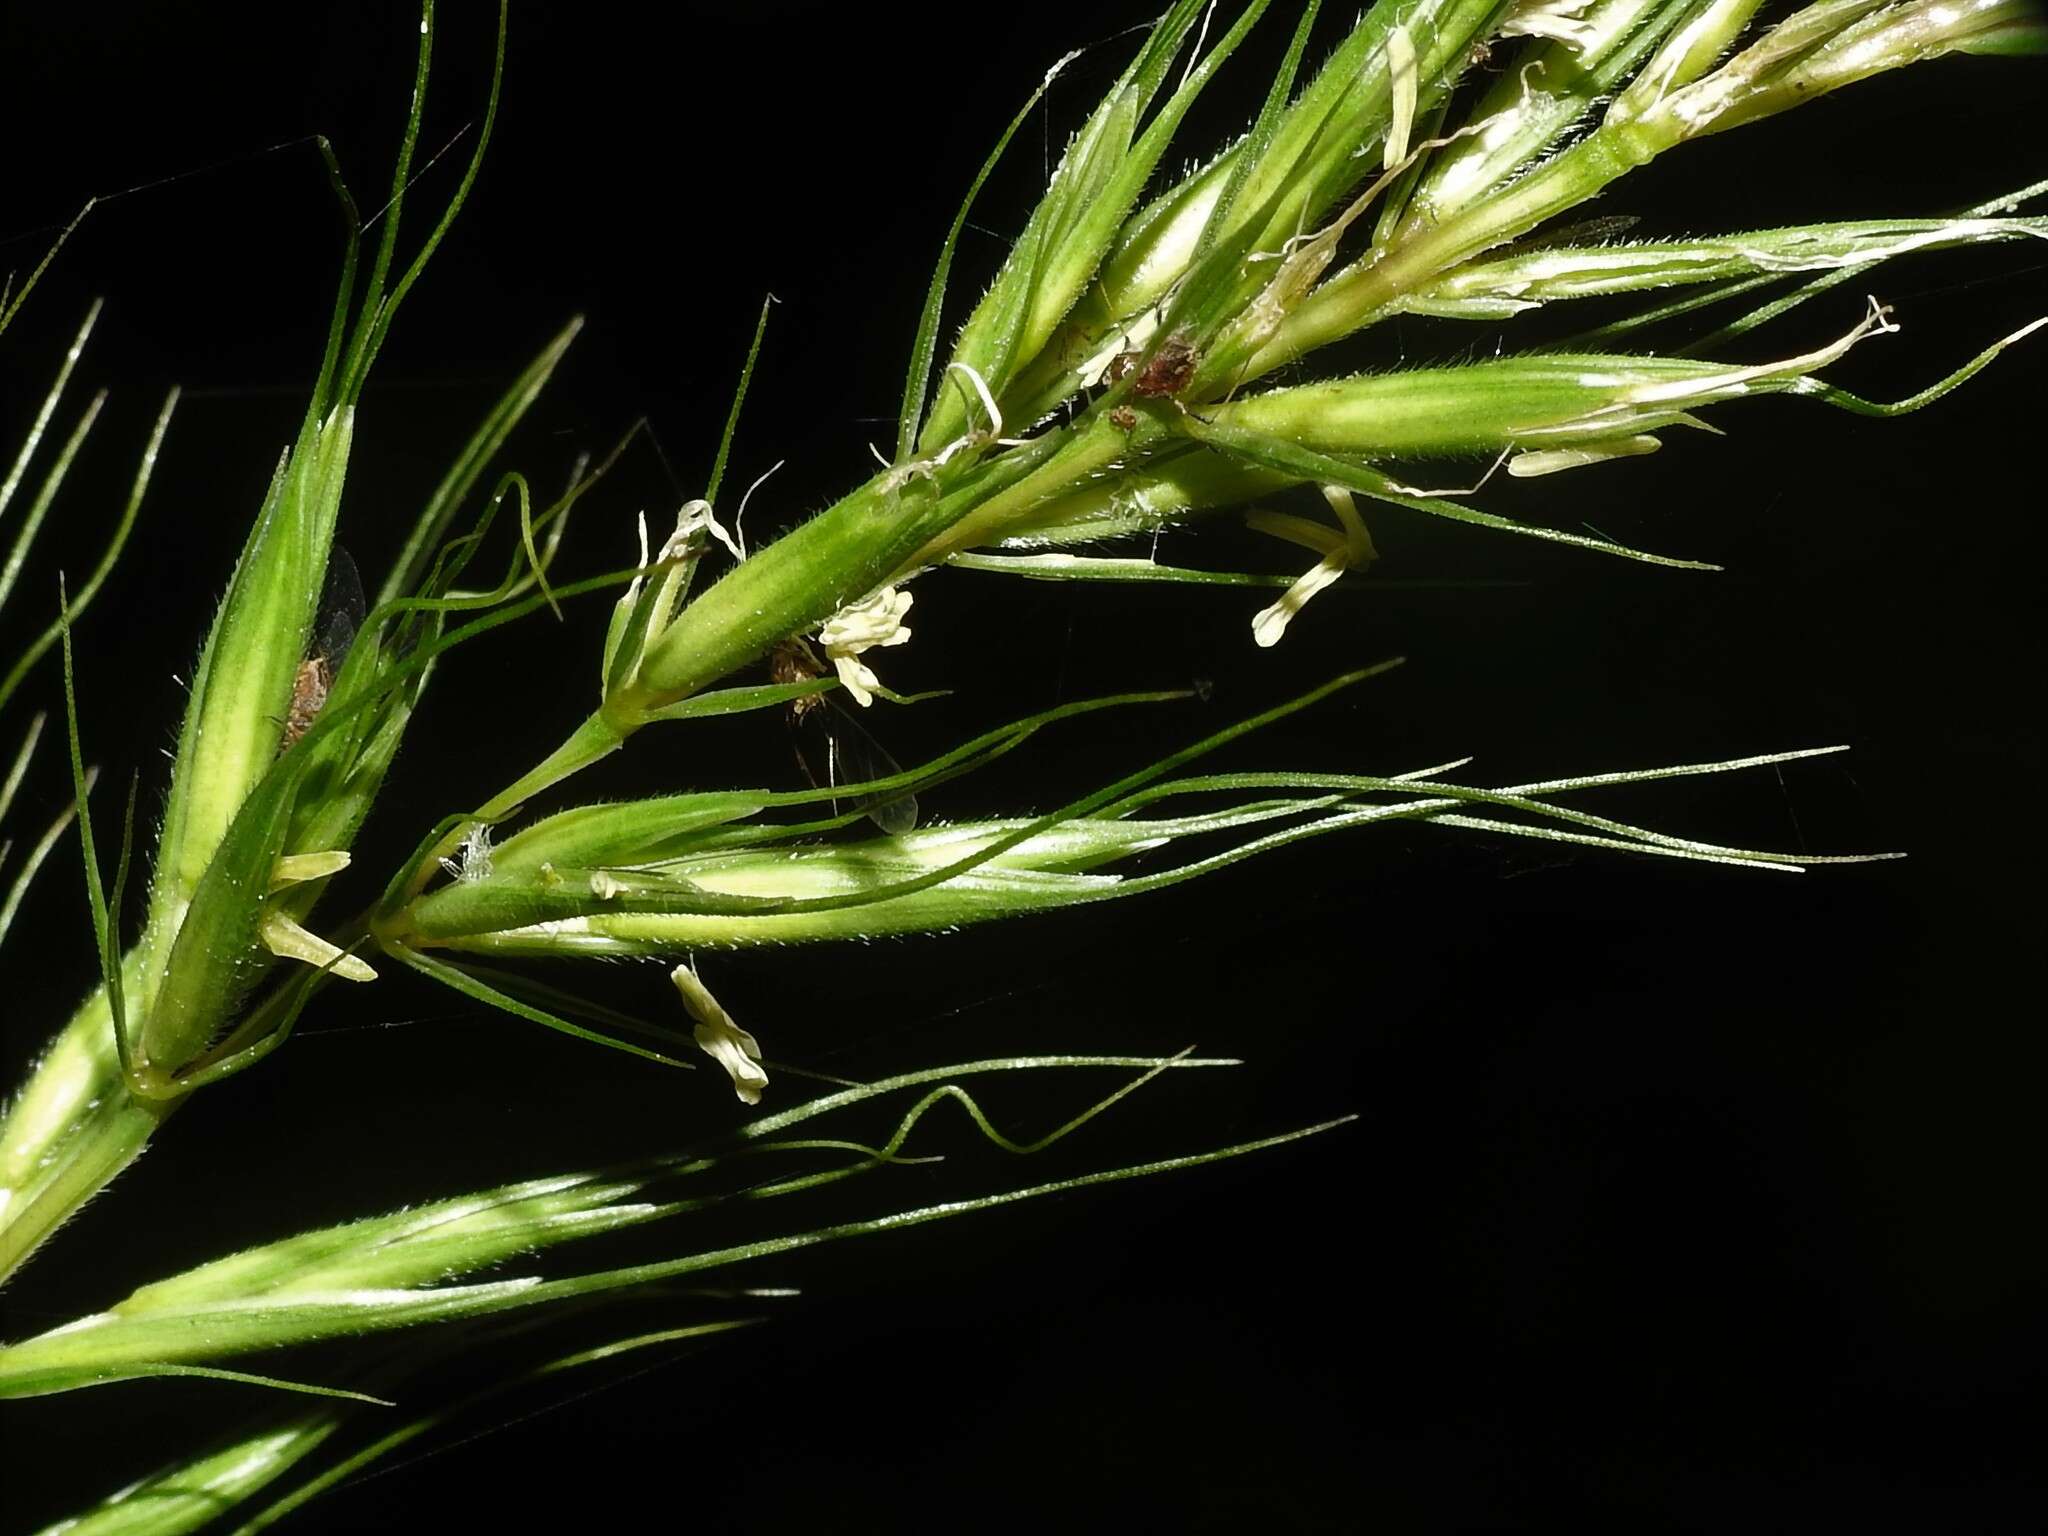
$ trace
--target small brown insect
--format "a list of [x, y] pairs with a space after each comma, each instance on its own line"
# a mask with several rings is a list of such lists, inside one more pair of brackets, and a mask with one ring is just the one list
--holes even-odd
[[1166, 339], [1140, 371], [1132, 387], [1134, 394], [1146, 398], [1162, 398], [1177, 395], [1191, 383], [1195, 373], [1197, 357], [1193, 346], [1181, 336], [1173, 336]]
[[[792, 636], [776, 644], [770, 654], [770, 677], [773, 684], [783, 686], [812, 681], [825, 675], [825, 669], [810, 645], [800, 637]], [[825, 703], [822, 694], [810, 694], [792, 700], [787, 707], [793, 725]]]
[[326, 656], [313, 654], [301, 661], [294, 679], [291, 700], [286, 719], [281, 750], [290, 750], [310, 729], [325, 704], [332, 685], [332, 676]]
[[310, 647], [295, 674], [279, 753], [296, 745], [312, 727], [326, 703], [364, 615], [364, 596], [356, 566], [346, 550], [337, 545], [332, 550]]
[[1119, 430], [1127, 432], [1134, 430], [1137, 424], [1137, 413], [1129, 406], [1120, 405], [1111, 409], [1108, 414], [1110, 422]]

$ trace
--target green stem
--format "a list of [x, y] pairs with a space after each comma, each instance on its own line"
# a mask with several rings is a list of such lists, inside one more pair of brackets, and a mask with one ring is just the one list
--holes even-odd
[[526, 801], [618, 749], [640, 722], [625, 720], [600, 709], [585, 720], [549, 756], [479, 808], [476, 815], [481, 820], [497, 820], [516, 812]]
[[[444, 835], [417, 865], [404, 890], [408, 901], [419, 895], [432, 880], [442, 858], [454, 854], [474, 822], [490, 823], [512, 816], [527, 800], [562, 782], [589, 765], [619, 749], [643, 721], [608, 706], [590, 715], [548, 756], [478, 808], [471, 818]], [[381, 939], [390, 941], [399, 935], [389, 924], [373, 920], [371, 926]]]
[[143, 1102], [128, 1092], [114, 1046], [105, 990], [101, 987], [88, 998], [37, 1065], [0, 1124], [0, 1285], [25, 1263], [49, 1235], [128, 1165], [179, 1101]]

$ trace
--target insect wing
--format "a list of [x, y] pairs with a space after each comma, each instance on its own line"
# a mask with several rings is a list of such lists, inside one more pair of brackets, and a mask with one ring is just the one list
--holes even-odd
[[336, 544], [331, 551], [319, 606], [313, 628], [310, 653], [325, 660], [330, 679], [338, 674], [366, 614], [365, 595], [355, 563], [344, 547]]
[[[818, 699], [811, 707], [791, 716], [791, 728], [800, 761], [811, 781], [820, 788], [852, 787], [903, 773], [901, 767], [853, 715], [830, 700]], [[919, 807], [913, 793], [885, 793], [854, 798], [854, 802], [882, 832], [894, 836], [906, 834], [917, 826]]]

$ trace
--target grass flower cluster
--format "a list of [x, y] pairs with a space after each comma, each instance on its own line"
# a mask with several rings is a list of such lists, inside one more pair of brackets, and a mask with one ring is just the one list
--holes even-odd
[[[1159, 754], [1060, 804], [920, 826], [936, 790], [1108, 710], [1143, 711], [1179, 693], [1110, 693], [1020, 717], [907, 768], [848, 752], [812, 790], [699, 788], [607, 799], [592, 770], [639, 739], [750, 711], [822, 723], [922, 701], [888, 685], [952, 566], [1032, 579], [1278, 588], [1244, 641], [1272, 649], [1318, 593], [1372, 577], [1374, 520], [1420, 515], [1684, 572], [1706, 563], [1485, 509], [1491, 478], [1592, 474], [1774, 394], [1881, 418], [1933, 404], [2035, 328], [1984, 339], [1909, 399], [1870, 403], [1826, 381], [1828, 369], [1897, 328], [1881, 300], [1885, 263], [1913, 252], [2048, 238], [2039, 185], [1945, 216], [1862, 220], [1621, 243], [1584, 210], [1625, 176], [1863, 80], [1946, 55], [2038, 52], [2043, 32], [2020, 0], [1818, 0], [1765, 20], [1757, 0], [1379, 0], [1313, 61], [1319, 8], [1175, 0], [1071, 139], [993, 282], [961, 319], [950, 278], [976, 194], [1040, 99], [1027, 100], [957, 211], [916, 321], [892, 446], [843, 498], [778, 537], [750, 544], [724, 471], [770, 313], [764, 306], [709, 480], [618, 567], [569, 577], [572, 513], [602, 492], [609, 461], [586, 466], [550, 501], [499, 460], [581, 325], [560, 331], [485, 416], [396, 549], [377, 551], [372, 591], [338, 549], [362, 392], [388, 334], [470, 191], [500, 107], [497, 78], [456, 191], [417, 241], [407, 211], [436, 26], [425, 5], [412, 104], [386, 207], [367, 222], [327, 156], [349, 231], [331, 327], [296, 434], [283, 447], [199, 655], [153, 847], [128, 795], [93, 794], [107, 713], [73, 676], [72, 644], [136, 520], [175, 401], [165, 402], [103, 557], [8, 664], [0, 712], [37, 665], [63, 664], [67, 754], [101, 978], [10, 1098], [0, 1126], [0, 1282], [40, 1251], [191, 1100], [276, 1051], [323, 992], [410, 968], [482, 1007], [666, 1064], [708, 1057], [759, 1116], [734, 1136], [627, 1169], [575, 1170], [286, 1238], [140, 1285], [108, 1308], [0, 1346], [0, 1396], [36, 1396], [164, 1374], [211, 1374], [291, 1391], [271, 1424], [109, 1499], [67, 1530], [180, 1532], [271, 1497], [253, 1530], [437, 1419], [355, 1433], [409, 1391], [454, 1327], [523, 1318], [797, 1249], [1254, 1150], [1275, 1138], [1149, 1162], [576, 1274], [483, 1275], [558, 1247], [889, 1170], [930, 1108], [957, 1102], [996, 1145], [1021, 1153], [1067, 1134], [1142, 1082], [1210, 1060], [1012, 1057], [888, 1079], [776, 1109], [788, 1085], [761, 1060], [774, 1026], [704, 981], [707, 952], [946, 931], [1143, 896], [1300, 843], [1395, 821], [1776, 872], [1831, 860], [1675, 836], [1600, 811], [1602, 790], [1789, 763], [1810, 750], [1511, 784], [1468, 782], [1462, 762], [1361, 772], [1207, 771], [1201, 760], [1386, 669], [1368, 667]], [[356, 843], [411, 732], [432, 731], [438, 662], [532, 616], [590, 598], [613, 605], [603, 647], [544, 697], [572, 697], [558, 744], [477, 805], [448, 805], [395, 869], [355, 869]], [[97, 402], [59, 429], [89, 315], [0, 485], [0, 516], [15, 518], [0, 603], [22, 602], [35, 536], [93, 425]], [[1001, 1136], [959, 1082], [981, 1074], [1112, 1069], [1138, 1075], [1113, 1098], [1031, 1144]], [[1243, 136], [1175, 178], [1186, 120], [1258, 26], [1290, 38]], [[1404, 315], [1508, 328], [1501, 355], [1357, 374], [1329, 351]], [[1295, 563], [1286, 575], [1177, 567], [1125, 551], [1165, 527], [1239, 509]], [[220, 1364], [293, 1345], [420, 1327], [417, 1350], [375, 1353], [345, 1382], [293, 1382]], [[659, 959], [647, 1022], [541, 981], [530, 960]], [[1655, 305], [1558, 348], [1517, 347], [1515, 321], [1549, 307], [1634, 293]], [[1847, 283], [1831, 341], [1746, 362], [1732, 342]], [[1771, 288], [1768, 299], [1676, 352], [1633, 350], [1633, 329]], [[535, 1377], [748, 1323], [722, 1316], [535, 1362]], [[922, 1091], [879, 1143], [795, 1128], [860, 1105]], [[0, 938], [73, 821], [68, 812], [6, 870]], [[0, 819], [48, 735], [35, 719], [0, 790]], [[368, 876], [353, 912], [326, 899], [329, 885]], [[735, 1175], [763, 1155], [790, 1174]]]

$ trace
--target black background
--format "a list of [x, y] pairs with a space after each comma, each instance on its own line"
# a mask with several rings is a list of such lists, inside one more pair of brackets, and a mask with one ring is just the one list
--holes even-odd
[[[1726, 439], [1674, 433], [1661, 457], [1488, 490], [1488, 506], [1726, 564], [1721, 576], [1662, 571], [1381, 513], [1374, 581], [1318, 600], [1274, 653], [1250, 645], [1251, 593], [1023, 587], [964, 572], [919, 583], [915, 643], [886, 657], [889, 682], [960, 695], [878, 723], [906, 761], [1058, 696], [1213, 679], [1214, 700], [1044, 736], [1026, 765], [933, 796], [940, 818], [1048, 804], [1345, 667], [1402, 654], [1404, 668], [1234, 750], [1235, 763], [1397, 771], [1470, 753], [1491, 783], [1840, 742], [1845, 757], [1611, 797], [1605, 808], [1706, 837], [1816, 851], [1909, 850], [1910, 860], [1792, 877], [1650, 862], [1404, 827], [1319, 844], [1160, 899], [937, 940], [712, 961], [712, 984], [773, 1057], [863, 1076], [1015, 1050], [1216, 1050], [1248, 1066], [1165, 1083], [1020, 1173], [948, 1122], [927, 1129], [950, 1158], [736, 1226], [639, 1234], [636, 1255], [1359, 1116], [1331, 1135], [1236, 1163], [758, 1266], [747, 1279], [805, 1288], [777, 1324], [549, 1411], [362, 1481], [302, 1515], [302, 1530], [540, 1521], [561, 1499], [713, 1529], [1027, 1527], [1473, 1530], [1605, 1515], [1659, 1528], [1720, 1529], [1858, 1515], [2038, 1529], [2044, 1280], [2038, 978], [2038, 457], [2045, 346], [2038, 337], [1960, 395], [1892, 424], [1780, 398], [1721, 410]], [[501, 125], [475, 196], [400, 321], [363, 404], [342, 531], [368, 571], [494, 392], [571, 312], [590, 324], [509, 457], [546, 485], [645, 413], [688, 495], [700, 485], [762, 292], [780, 297], [734, 458], [734, 486], [787, 459], [748, 515], [758, 536], [828, 502], [888, 436], [916, 306], [951, 207], [1003, 123], [1057, 55], [1143, 19], [1147, 6], [839, 7], [758, 0], [741, 6], [515, 7]], [[80, 664], [91, 753], [159, 794], [187, 662], [311, 376], [335, 265], [334, 212], [306, 134], [330, 134], [364, 204], [378, 204], [411, 70], [412, 14], [387, 4], [260, 8], [112, 4], [8, 12], [0, 266], [25, 268], [83, 196], [172, 178], [96, 210], [6, 340], [5, 420], [18, 430], [89, 297], [109, 300], [80, 381], [116, 391], [8, 624], [89, 560], [166, 384], [187, 389], [134, 550], [91, 621]], [[404, 980], [324, 1006], [263, 1068], [208, 1092], [17, 1284], [6, 1331], [43, 1328], [235, 1244], [495, 1181], [669, 1149], [736, 1113], [712, 1075], [674, 1076], [466, 1009]], [[1955, 208], [2040, 175], [2037, 65], [1951, 59], [1675, 154], [1603, 201], [1660, 235]], [[358, 859], [389, 862], [433, 818], [495, 789], [593, 702], [602, 602], [448, 664]], [[259, 1407], [233, 1385], [145, 1383], [4, 1407], [8, 1530], [55, 1518]], [[1905, 330], [1862, 347], [1831, 376], [1874, 399], [1908, 394], [2044, 309], [2036, 247], [1922, 256], [1874, 276]], [[60, 857], [4, 963], [9, 1075], [91, 973], [74, 866]], [[1136, 40], [1124, 39], [1076, 64], [984, 198], [957, 268], [955, 320], [1021, 222], [1053, 151]], [[693, 739], [648, 732], [603, 790], [793, 778], [780, 730], [751, 720]], [[571, 559], [602, 570], [630, 555], [632, 513], [666, 516], [679, 492], [639, 448], [584, 512]], [[482, 106], [490, 14], [462, 5], [444, 15], [425, 143], [440, 146]], [[1285, 34], [1276, 17], [1190, 124], [1191, 153], [1248, 118]], [[1732, 356], [1800, 351], [1852, 325], [1863, 301], [1846, 285]], [[1490, 349], [1495, 333], [1413, 323], [1374, 334], [1358, 364]], [[1091, 1083], [992, 1087], [998, 1121], [1031, 1134], [1086, 1102]], [[1161, 553], [1213, 566], [1286, 558], [1219, 524]], [[655, 969], [561, 976], [642, 1011], [672, 1006]], [[652, 1329], [699, 1315], [698, 1303], [652, 1299], [613, 1320]], [[53, 812], [67, 794], [49, 754], [17, 815]], [[411, 231], [448, 190], [466, 144], [422, 179]]]

